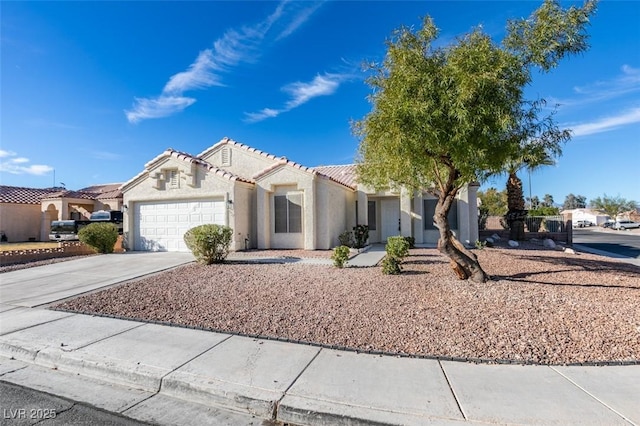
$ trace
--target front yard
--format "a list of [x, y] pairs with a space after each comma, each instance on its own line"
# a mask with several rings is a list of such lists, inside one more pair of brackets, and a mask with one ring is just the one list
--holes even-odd
[[324, 265], [292, 264], [255, 264], [236, 261], [222, 265], [205, 266], [191, 264], [157, 275], [62, 303], [56, 308], [191, 326], [220, 331], [287, 339], [362, 350], [415, 355], [558, 364], [607, 361], [631, 362], [640, 360], [640, 268], [615, 260], [588, 254], [574, 254], [528, 246], [520, 249], [494, 248], [476, 251], [484, 268], [495, 279], [482, 285], [455, 279], [446, 260], [434, 249], [414, 249], [406, 260], [403, 274], [396, 276], [382, 275], [381, 268], [339, 269]]

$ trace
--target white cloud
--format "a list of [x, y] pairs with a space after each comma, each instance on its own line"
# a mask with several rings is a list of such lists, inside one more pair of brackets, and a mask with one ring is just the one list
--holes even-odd
[[276, 117], [285, 110], [280, 110], [265, 108], [255, 113], [245, 113], [246, 117], [245, 121], [253, 123], [254, 122], [258, 122], [268, 118], [272, 118]]
[[286, 38], [294, 32], [308, 20], [311, 16], [322, 4], [320, 2], [310, 7], [306, 7], [296, 13], [295, 15], [288, 25], [280, 33], [275, 40], [280, 40]]
[[178, 96], [172, 96], [162, 95], [156, 98], [136, 98], [133, 109], [125, 112], [129, 122], [136, 123], [144, 119], [159, 118], [171, 115], [181, 111], [197, 101], [193, 98]]
[[245, 113], [245, 121], [252, 123], [275, 117], [282, 113], [287, 112], [304, 104], [316, 97], [332, 95], [339, 87], [342, 82], [352, 77], [348, 74], [342, 74], [326, 73], [323, 75], [317, 75], [311, 82], [295, 82], [282, 87], [282, 90], [290, 95], [290, 99], [285, 103], [285, 107], [278, 109], [265, 108], [255, 113]]
[[549, 105], [560, 105], [563, 107], [572, 107], [591, 104], [593, 103], [617, 98], [640, 91], [640, 70], [624, 64], [621, 68], [621, 73], [615, 77], [608, 80], [598, 81], [588, 85], [574, 87], [573, 90], [578, 97], [571, 99], [563, 99], [549, 98]]
[[345, 76], [338, 74], [326, 74], [322, 76], [318, 74], [312, 81], [307, 83], [299, 82], [292, 83], [284, 87], [283, 90], [291, 95], [292, 99], [287, 104], [287, 110], [289, 110], [299, 106], [307, 102], [314, 97], [331, 95], [336, 91]]
[[188, 90], [205, 88], [211, 86], [220, 84], [217, 76], [211, 72], [215, 65], [211, 50], [208, 49], [201, 52], [195, 62], [191, 64], [188, 70], [174, 75], [170, 79], [163, 89], [163, 93], [182, 93]]
[[53, 167], [46, 165], [40, 165], [36, 164], [32, 165], [24, 165], [30, 161], [24, 157], [17, 157], [15, 152], [0, 150], [0, 158], [4, 159], [0, 163], [0, 172], [5, 172], [13, 174], [21, 174], [44, 175], [54, 170]]
[[606, 117], [592, 122], [580, 124], [573, 126], [567, 126], [572, 129], [572, 133], [574, 137], [590, 135], [616, 129], [623, 126], [638, 123], [640, 123], [640, 108], [635, 108], [631, 110], [615, 116]]
[[[213, 42], [213, 47], [200, 52], [195, 61], [184, 71], [174, 74], [165, 85], [161, 94], [154, 98], [136, 98], [131, 110], [125, 110], [125, 114], [130, 123], [136, 123], [145, 119], [165, 117], [183, 110], [195, 102], [193, 98], [184, 97], [184, 92], [199, 89], [204, 89], [214, 86], [223, 86], [222, 79], [222, 74], [242, 63], [252, 63], [261, 55], [259, 49], [266, 41], [273, 40], [277, 41], [291, 34], [310, 18], [322, 3], [302, 3], [283, 0], [277, 6], [274, 12], [262, 21], [252, 26], [244, 26], [238, 29], [229, 29], [217, 40]], [[284, 27], [275, 38], [272, 34], [277, 31], [280, 27]]]

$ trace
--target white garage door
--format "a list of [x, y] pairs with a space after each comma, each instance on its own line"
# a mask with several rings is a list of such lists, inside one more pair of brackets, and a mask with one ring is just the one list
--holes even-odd
[[224, 200], [186, 200], [184, 201], [176, 201], [148, 202], [136, 203], [134, 220], [135, 224], [135, 250], [148, 251], [188, 251], [183, 239], [184, 233], [191, 228], [204, 224], [214, 224], [225, 225], [225, 205]]

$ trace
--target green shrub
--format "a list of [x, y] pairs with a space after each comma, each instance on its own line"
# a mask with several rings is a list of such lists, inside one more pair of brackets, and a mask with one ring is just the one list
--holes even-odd
[[409, 253], [409, 243], [403, 236], [396, 236], [387, 238], [387, 243], [385, 247], [386, 255], [383, 261], [383, 274], [399, 274], [401, 271], [401, 265], [402, 261]]
[[408, 248], [410, 249], [414, 249], [415, 247], [415, 239], [414, 237], [406, 236], [408, 237], [404, 237], [404, 238], [407, 242], [409, 246]]
[[196, 259], [197, 262], [207, 265], [224, 262], [229, 252], [233, 234], [232, 228], [226, 226], [211, 224], [205, 224], [189, 229], [184, 235], [184, 239], [185, 243]]
[[477, 240], [476, 239], [475, 244], [476, 249], [481, 250], [485, 248], [486, 245], [487, 247], [487, 241], [483, 241]]
[[356, 225], [353, 229], [354, 233], [355, 243], [354, 247], [359, 249], [364, 247], [369, 237], [369, 227], [366, 225]]
[[81, 228], [78, 233], [78, 237], [81, 242], [93, 248], [100, 253], [112, 253], [114, 249], [114, 246], [118, 238], [118, 229], [114, 224], [105, 222], [99, 223], [92, 223]]
[[353, 235], [351, 231], [346, 230], [340, 234], [338, 238], [341, 246], [353, 247], [354, 246]]
[[350, 252], [349, 247], [345, 246], [346, 245], [342, 245], [335, 248], [331, 257], [334, 262], [334, 265], [339, 268], [343, 268], [345, 264], [349, 257]]

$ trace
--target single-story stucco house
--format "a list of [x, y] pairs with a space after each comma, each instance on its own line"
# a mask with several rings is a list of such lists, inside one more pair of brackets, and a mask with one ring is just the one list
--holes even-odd
[[74, 191], [67, 190], [59, 187], [41, 189], [0, 185], [0, 230], [9, 242], [38, 241], [48, 241], [51, 221], [58, 220], [88, 220], [91, 213], [100, 210], [122, 210], [122, 194], [120, 190], [121, 183], [112, 184], [96, 185]]
[[599, 226], [606, 222], [610, 220], [609, 215], [599, 211], [591, 209], [585, 208], [577, 208], [579, 209], [564, 210], [560, 213], [563, 215], [571, 214], [572, 220], [574, 224], [579, 221], [587, 221], [594, 225]]
[[[340, 244], [337, 236], [359, 224], [369, 225], [371, 243], [382, 242], [394, 235], [413, 236], [417, 244], [436, 243], [439, 235], [432, 219], [437, 199], [425, 192], [391, 191], [376, 191], [357, 183], [354, 165], [307, 167], [281, 157], [275, 156], [229, 139], [224, 139], [195, 156], [169, 148], [148, 162], [142, 172], [121, 186], [124, 217], [124, 244], [130, 250], [187, 251], [182, 235], [189, 229], [200, 224], [213, 223], [230, 226], [234, 231], [232, 250], [252, 248], [267, 249], [330, 249]], [[478, 238], [477, 185], [470, 185], [461, 191], [450, 215], [451, 227], [462, 242], [473, 244]]]

